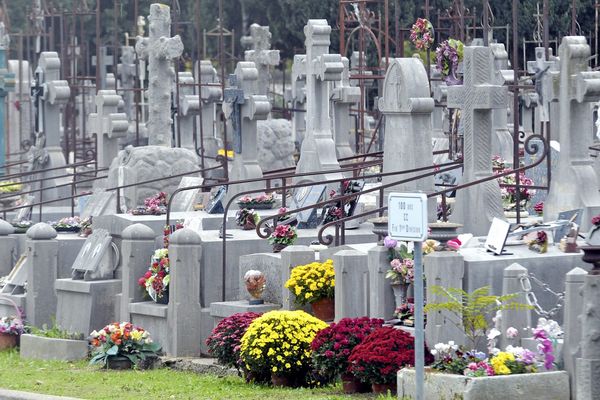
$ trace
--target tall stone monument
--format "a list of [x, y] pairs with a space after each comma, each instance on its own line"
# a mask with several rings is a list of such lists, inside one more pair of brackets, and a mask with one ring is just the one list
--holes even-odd
[[183, 44], [179, 36], [170, 37], [171, 29], [170, 8], [166, 5], [154, 3], [150, 6], [149, 25], [149, 36], [144, 38], [137, 36], [136, 51], [139, 57], [148, 60], [149, 84], [148, 91], [149, 113], [147, 125], [149, 138], [148, 145], [171, 146], [171, 130], [172, 122], [170, 112], [171, 96], [174, 73], [172, 61], [183, 53]]
[[600, 101], [600, 71], [588, 71], [588, 59], [591, 53], [585, 37], [576, 37], [568, 36], [563, 38], [559, 48], [560, 70], [559, 99], [560, 115], [559, 128], [557, 133], [560, 144], [560, 154], [557, 167], [550, 184], [550, 189], [544, 207], [544, 219], [551, 220], [557, 218], [559, 212], [581, 208], [584, 210], [582, 228], [586, 231], [590, 226], [592, 217], [600, 213], [600, 194], [597, 187], [598, 177], [587, 148], [593, 143], [593, 130], [590, 103]]
[[[508, 128], [508, 105], [503, 109], [492, 109], [493, 128], [495, 133], [492, 137], [492, 151], [494, 155], [500, 155], [507, 163], [512, 164], [513, 156], [513, 138]], [[506, 82], [512, 82], [512, 70], [509, 70], [508, 61], [508, 55], [503, 43], [493, 43], [489, 46], [492, 52], [494, 71], [494, 83], [498, 85], [502, 85]]]
[[242, 37], [242, 44], [246, 45], [250, 45], [252, 49], [246, 51], [244, 56], [246, 61], [254, 62], [258, 71], [258, 95], [268, 95], [271, 80], [270, 67], [279, 65], [280, 59], [279, 50], [271, 50], [271, 34], [268, 26], [261, 26], [253, 23], [250, 27], [250, 36], [246, 36]]
[[131, 46], [121, 46], [121, 55], [120, 59], [121, 63], [117, 65], [117, 70], [121, 86], [123, 90], [123, 98], [125, 107], [124, 110], [129, 120], [135, 120], [134, 101], [134, 94], [133, 90], [135, 86], [136, 71], [135, 58], [135, 49]]
[[336, 146], [336, 153], [338, 158], [352, 157], [354, 152], [350, 144], [351, 129], [353, 120], [350, 115], [350, 107], [360, 101], [361, 95], [359, 87], [350, 86], [349, 71], [349, 60], [344, 56], [342, 60], [344, 67], [341, 81], [333, 83], [332, 95], [331, 99], [333, 104], [333, 129]]
[[179, 115], [178, 119], [180, 140], [179, 146], [195, 152], [194, 135], [194, 120], [200, 111], [200, 97], [198, 94], [194, 94], [194, 78], [192, 72], [179, 72], [179, 107], [178, 111]]
[[[22, 151], [21, 144], [23, 140], [30, 139], [32, 130], [32, 116], [31, 93], [31, 88], [33, 76], [29, 62], [26, 60], [8, 60], [8, 72], [14, 74], [15, 80], [15, 86], [14, 91], [8, 93], [8, 131], [6, 148], [9, 155], [14, 155]], [[14, 156], [11, 161], [17, 159]], [[18, 172], [16, 168], [12, 172]]]
[[211, 157], [215, 158], [220, 147], [219, 140], [216, 134], [216, 104], [221, 98], [221, 88], [219, 84], [218, 74], [216, 70], [213, 66], [210, 60], [202, 60], [196, 66], [196, 78], [203, 85], [200, 89], [200, 97], [202, 102], [201, 107], [201, 119], [200, 123], [202, 127], [202, 148], [205, 156]]
[[300, 145], [305, 137], [306, 125], [306, 55], [294, 55], [294, 60], [292, 66], [291, 89], [291, 105], [293, 110], [292, 119], [292, 136], [294, 141]]
[[104, 168], [109, 167], [118, 153], [119, 149], [118, 139], [126, 136], [129, 126], [126, 114], [118, 112], [118, 105], [122, 100], [121, 96], [117, 94], [115, 90], [100, 90], [95, 98], [96, 106], [96, 113], [89, 114], [89, 124], [91, 128], [91, 133], [95, 134], [97, 138], [97, 148], [98, 152], [97, 156], [98, 168]]
[[[225, 90], [224, 99], [224, 111], [227, 118], [231, 121], [233, 140], [234, 158], [229, 176], [230, 180], [243, 180], [257, 178], [261, 178], [263, 174], [257, 158], [258, 151], [257, 144], [257, 132], [256, 121], [266, 119], [272, 107], [266, 96], [257, 94], [258, 70], [253, 62], [238, 62], [234, 75], [230, 75], [230, 87]], [[264, 183], [258, 182], [228, 186], [228, 195], [233, 196], [242, 191], [262, 188]]]
[[[448, 108], [461, 108], [461, 123], [464, 129], [463, 160], [463, 179], [465, 183], [492, 176], [492, 137], [493, 133], [492, 116], [492, 109], [506, 109], [507, 88], [493, 84], [491, 50], [486, 47], [464, 47], [464, 85], [448, 87]], [[452, 216], [453, 221], [464, 224], [464, 231], [480, 236], [487, 234], [493, 217], [503, 217], [500, 189], [496, 180], [490, 180], [484, 183], [466, 188], [458, 191], [454, 210]]]
[[[429, 166], [433, 164], [432, 145], [432, 127], [431, 116], [434, 106], [434, 100], [430, 96], [427, 74], [422, 62], [414, 58], [391, 58], [384, 80], [383, 97], [379, 99], [379, 110], [385, 115], [385, 128], [386, 132], [383, 171], [387, 173]], [[433, 177], [427, 177], [390, 188], [385, 190], [387, 200], [387, 194], [396, 191], [409, 192], [422, 191], [428, 193], [434, 192]], [[432, 223], [436, 221], [436, 199], [432, 198], [428, 203], [428, 214]], [[383, 185], [399, 180], [398, 176], [383, 177]], [[402, 179], [422, 174], [420, 173], [402, 175]]]
[[[8, 134], [5, 130], [5, 113], [6, 105], [5, 100], [9, 92], [13, 91], [15, 86], [14, 75], [7, 70], [6, 53], [9, 46], [9, 37], [5, 30], [4, 23], [0, 21], [0, 167], [3, 167], [6, 163], [6, 138]], [[0, 175], [5, 173], [4, 168], [0, 168]]]
[[306, 51], [306, 101], [307, 105], [306, 118], [306, 135], [302, 143], [300, 158], [296, 170], [299, 173], [323, 171], [323, 174], [310, 176], [302, 179], [313, 182], [343, 178], [342, 174], [336, 171], [341, 169], [336, 156], [335, 143], [331, 129], [331, 122], [329, 116], [330, 81], [339, 81], [344, 68], [340, 54], [329, 54], [329, 49], [331, 28], [325, 20], [309, 20], [304, 28]]

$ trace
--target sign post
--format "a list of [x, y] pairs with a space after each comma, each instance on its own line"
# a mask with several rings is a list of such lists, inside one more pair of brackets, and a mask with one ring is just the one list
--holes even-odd
[[388, 199], [388, 233], [391, 238], [397, 240], [414, 242], [414, 264], [415, 322], [415, 360], [416, 382], [416, 400], [423, 400], [424, 388], [424, 317], [423, 309], [424, 299], [422, 253], [422, 243], [427, 237], [428, 228], [427, 221], [427, 196], [423, 193], [390, 193]]

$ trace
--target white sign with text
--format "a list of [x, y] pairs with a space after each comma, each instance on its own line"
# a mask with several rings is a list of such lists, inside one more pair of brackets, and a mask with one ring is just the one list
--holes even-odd
[[390, 193], [388, 199], [388, 232], [390, 237], [396, 240], [407, 241], [416, 241], [421, 242], [426, 240], [428, 229], [427, 206], [427, 196], [423, 193]]

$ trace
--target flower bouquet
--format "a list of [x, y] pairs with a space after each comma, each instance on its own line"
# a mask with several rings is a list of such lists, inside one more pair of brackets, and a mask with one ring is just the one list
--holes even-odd
[[374, 330], [382, 326], [384, 321], [381, 319], [373, 319], [366, 317], [359, 318], [343, 318], [338, 323], [334, 323], [317, 334], [311, 345], [312, 352], [312, 362], [314, 367], [320, 375], [332, 381], [340, 374], [343, 381], [349, 381], [353, 380], [353, 376], [347, 371], [349, 366], [348, 361], [351, 351], [359, 344]]
[[401, 303], [395, 310], [394, 314], [402, 323], [402, 325], [409, 326], [414, 326], [414, 299], [410, 298], [405, 303]]
[[237, 211], [236, 216], [236, 225], [241, 226], [243, 230], [252, 230], [256, 229], [256, 225], [260, 219], [259, 215], [252, 209], [242, 208]]
[[263, 209], [270, 209], [274, 207], [275, 201], [273, 194], [262, 194], [256, 197], [244, 196], [238, 199], [237, 203], [240, 208]]
[[161, 215], [166, 213], [168, 203], [167, 194], [161, 191], [153, 196], [149, 197], [144, 200], [144, 206], [140, 206], [131, 210], [130, 209], [131, 214], [136, 215]]
[[[514, 173], [498, 178], [498, 182], [501, 187], [501, 195], [505, 211], [510, 211], [516, 209], [517, 193], [515, 186], [516, 182]], [[519, 198], [522, 210], [526, 207], [527, 203], [536, 192], [537, 191], [527, 188], [533, 185], [533, 181], [522, 173], [519, 173]], [[503, 173], [509, 170], [506, 169], [499, 173]]]
[[149, 296], [156, 302], [164, 304], [168, 304], [168, 287], [170, 280], [170, 264], [168, 254], [168, 249], [164, 248], [155, 250], [151, 260], [151, 264], [148, 270], [143, 277], [139, 278], [138, 283], [141, 287], [145, 289]]
[[330, 259], [322, 263], [318, 262], [297, 266], [292, 269], [290, 279], [284, 284], [295, 296], [296, 303], [300, 305], [311, 304], [313, 312], [316, 317], [326, 321], [333, 320], [334, 312], [335, 276], [333, 261]]
[[547, 234], [543, 231], [539, 231], [537, 232], [536, 233], [536, 237], [532, 240], [528, 242], [528, 247], [529, 249], [538, 253], [546, 253], [548, 248], [548, 238]]
[[239, 372], [244, 367], [240, 355], [240, 342], [247, 329], [254, 320], [261, 315], [253, 312], [244, 312], [235, 314], [220, 321], [206, 340], [209, 354], [217, 359], [219, 363], [228, 367], [236, 368]]
[[72, 217], [66, 217], [61, 219], [57, 222], [51, 223], [52, 227], [58, 232], [79, 232], [82, 226], [80, 217], [76, 216]]
[[23, 220], [19, 221], [14, 221], [10, 224], [15, 228], [15, 233], [25, 233], [33, 224], [34, 223], [30, 220]]
[[543, 202], [539, 202], [535, 204], [533, 208], [537, 215], [539, 216], [543, 216], [544, 204]]
[[314, 384], [315, 375], [312, 370], [311, 343], [319, 331], [328, 327], [326, 323], [302, 311], [271, 311], [253, 320], [241, 340], [240, 355], [247, 373], [247, 379], [262, 383], [271, 381], [276, 385], [304, 386]]
[[92, 348], [92, 358], [89, 364], [100, 364], [108, 368], [121, 369], [131, 368], [132, 365], [138, 365], [149, 357], [156, 357], [161, 348], [158, 344], [153, 342], [150, 337], [149, 333], [142, 328], [135, 326], [129, 322], [115, 322], [106, 326], [99, 331], [94, 331], [90, 333], [89, 341]]
[[25, 327], [21, 316], [6, 316], [1, 318], [0, 319], [0, 350], [11, 348], [17, 346], [18, 339], [24, 332]]
[[91, 216], [89, 217], [81, 220], [80, 225], [79, 237], [87, 237], [92, 234], [92, 218]]
[[12, 193], [16, 193], [21, 191], [22, 189], [22, 185], [20, 182], [12, 181], [0, 181], [0, 194]]
[[596, 246], [600, 245], [600, 234], [598, 233], [600, 230], [600, 214], [592, 218], [591, 222], [592, 226], [585, 239], [587, 244]]
[[288, 246], [293, 244], [297, 238], [297, 232], [295, 228], [289, 225], [278, 225], [271, 234], [268, 240], [273, 246], [273, 252], [279, 252]]
[[411, 28], [410, 33], [410, 39], [412, 43], [413, 43], [417, 50], [426, 50], [430, 48], [434, 41], [433, 26], [429, 20], [422, 18], [418, 18]]
[[436, 67], [448, 85], [457, 85], [462, 84], [462, 79], [457, 77], [459, 63], [463, 61], [463, 50], [464, 46], [461, 41], [453, 39], [448, 39], [440, 44], [436, 49]]

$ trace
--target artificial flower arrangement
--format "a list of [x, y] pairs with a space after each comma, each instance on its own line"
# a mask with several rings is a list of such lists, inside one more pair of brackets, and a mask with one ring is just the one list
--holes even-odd
[[252, 209], [242, 208], [237, 211], [236, 216], [236, 225], [243, 227], [244, 230], [252, 230], [256, 228], [256, 225], [260, 219], [259, 215]]
[[0, 181], [0, 193], [13, 193], [18, 192], [22, 190], [22, 185], [20, 182], [12, 181]]
[[533, 208], [537, 215], [539, 216], [543, 216], [544, 204], [544, 202], [539, 202], [535, 204]]
[[498, 155], [494, 155], [492, 158], [492, 169], [495, 171], [502, 171], [507, 168], [506, 167], [506, 162], [502, 157]]
[[[592, 244], [597, 245], [597, 240], [598, 234], [595, 233], [600, 231], [600, 214], [595, 216], [591, 219], [591, 222], [592, 226], [586, 237], [586, 241], [588, 244]], [[592, 237], [596, 236], [596, 238]]]
[[241, 339], [250, 325], [260, 314], [252, 312], [244, 312], [235, 314], [220, 321], [206, 340], [208, 351], [211, 356], [216, 358], [219, 363], [228, 367], [235, 368], [239, 371], [244, 368], [240, 356], [240, 347]]
[[261, 194], [256, 197], [247, 196], [240, 197], [237, 202], [238, 206], [241, 208], [268, 209], [272, 208], [275, 202], [275, 198], [274, 198], [273, 194]]
[[[392, 284], [403, 283], [411, 284], [414, 280], [414, 256], [413, 252], [414, 248], [412, 242], [399, 242], [386, 235], [384, 239], [384, 245], [388, 250], [388, 259], [390, 262], [391, 269], [387, 271], [386, 278], [391, 280]], [[439, 246], [439, 242], [429, 239], [423, 243], [422, 249], [424, 255], [434, 252]]]
[[448, 39], [441, 43], [436, 49], [436, 66], [442, 77], [449, 85], [461, 84], [462, 80], [457, 77], [459, 63], [462, 62], [464, 53], [464, 45], [460, 40], [452, 39]]
[[168, 202], [167, 194], [161, 191], [153, 196], [149, 197], [144, 200], [144, 205], [135, 208], [130, 210], [131, 214], [136, 215], [161, 215], [166, 213]]
[[257, 382], [267, 382], [271, 379], [271, 375], [287, 377], [291, 380], [290, 384], [294, 386], [304, 386], [312, 384], [312, 380], [315, 375], [312, 368], [311, 344], [318, 332], [328, 327], [328, 324], [302, 311], [271, 311], [253, 320], [241, 340], [240, 355], [248, 378]]
[[106, 326], [99, 331], [92, 331], [88, 340], [92, 349], [92, 358], [89, 364], [100, 364], [107, 367], [111, 360], [118, 357], [126, 357], [133, 365], [137, 365], [148, 357], [157, 356], [161, 348], [158, 344], [153, 342], [149, 333], [142, 328], [135, 326], [129, 322], [115, 322]]
[[19, 221], [14, 221], [10, 224], [15, 228], [15, 233], [23, 233], [27, 231], [33, 224], [33, 221], [29, 220], [23, 220]]
[[268, 240], [273, 246], [275, 251], [279, 251], [285, 247], [293, 244], [297, 238], [297, 232], [295, 227], [288, 225], [277, 225], [271, 234]]
[[10, 335], [19, 336], [24, 333], [24, 325], [22, 317], [18, 316], [7, 316], [0, 318], [0, 334], [5, 334]]
[[407, 301], [403, 303], [396, 307], [394, 314], [402, 323], [403, 325], [408, 326], [414, 326], [414, 298], [407, 298]]
[[79, 237], [87, 237], [92, 234], [93, 231], [92, 226], [92, 216], [91, 216], [81, 220], [80, 225]]
[[362, 191], [364, 184], [362, 181], [346, 180], [341, 183], [341, 192], [339, 193], [332, 189], [329, 193], [329, 197], [331, 201], [323, 210], [323, 219], [322, 224], [326, 224], [335, 221], [353, 214], [355, 208], [358, 200], [358, 196], [356, 197], [347, 198], [343, 206], [341, 202], [337, 198]]
[[320, 375], [332, 381], [341, 374], [342, 380], [349, 380], [348, 361], [350, 354], [354, 348], [364, 340], [373, 330], [382, 326], [384, 321], [381, 319], [373, 319], [366, 317], [358, 318], [343, 318], [337, 323], [333, 323], [328, 327], [319, 332], [314, 339], [311, 345], [312, 353], [312, 362], [314, 367]]
[[430, 48], [434, 41], [433, 26], [429, 20], [422, 18], [418, 18], [411, 28], [410, 33], [410, 40], [415, 46], [417, 50], [426, 50]]
[[[517, 197], [517, 192], [515, 186], [516, 182], [514, 173], [498, 178], [498, 182], [501, 186], [501, 195], [505, 211], [510, 211], [516, 207]], [[536, 192], [535, 190], [528, 188], [528, 186], [533, 186], [533, 182], [530, 178], [526, 177], [523, 173], [519, 172], [519, 184], [520, 186], [519, 195], [521, 207], [525, 207], [527, 203]], [[502, 173], [509, 171], [508, 168], [499, 172]]]
[[151, 264], [149, 268], [146, 272], [143, 277], [139, 278], [138, 284], [145, 289], [149, 296], [156, 302], [168, 300], [168, 286], [170, 282], [170, 263], [167, 248], [156, 249], [151, 259]]
[[316, 261], [309, 264], [296, 266], [292, 269], [290, 277], [285, 284], [285, 287], [289, 289], [295, 296], [296, 303], [300, 305], [304, 305], [312, 303], [325, 298], [333, 299], [335, 292], [335, 274], [332, 260], [329, 259], [322, 263]]
[[56, 222], [49, 223], [56, 231], [61, 232], [77, 232], [81, 230], [82, 220], [77, 215], [73, 217], [65, 217]]
[[548, 248], [548, 237], [545, 231], [537, 231], [534, 239], [528, 242], [528, 247], [529, 249], [538, 253], [546, 253]]
[[[349, 370], [355, 377], [364, 382], [368, 382], [374, 384], [395, 384], [397, 377], [397, 371], [404, 367], [413, 365], [415, 357], [415, 348], [414, 337], [405, 331], [391, 327], [382, 327], [376, 329], [365, 338], [362, 343], [358, 344], [352, 351], [349, 358]], [[425, 348], [425, 361], [427, 364], [433, 361], [433, 358]]]
[[183, 221], [177, 221], [176, 224], [172, 225], [165, 225], [163, 229], [163, 244], [164, 248], [168, 248], [170, 235], [177, 230], [182, 229], [184, 226]]

